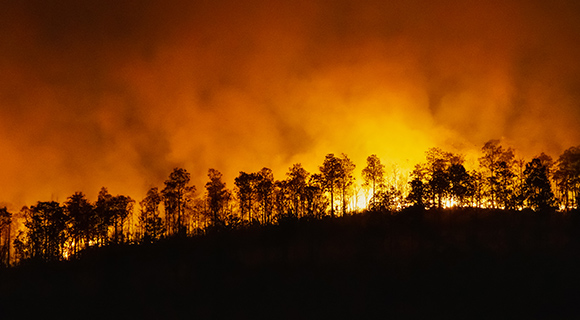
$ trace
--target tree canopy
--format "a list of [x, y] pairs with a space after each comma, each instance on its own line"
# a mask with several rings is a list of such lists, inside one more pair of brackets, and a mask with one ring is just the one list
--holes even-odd
[[[425, 153], [425, 162], [416, 164], [406, 177], [388, 176], [379, 155], [370, 155], [361, 171], [363, 189], [356, 187], [356, 164], [346, 155], [327, 154], [316, 172], [309, 172], [299, 163], [292, 165], [281, 179], [277, 180], [272, 170], [265, 167], [254, 172], [240, 171], [233, 184], [233, 190], [228, 189], [221, 172], [213, 168], [208, 170], [204, 193], [197, 195], [188, 170], [177, 167], [171, 171], [161, 190], [157, 187], [151, 187], [139, 203], [125, 195], [113, 195], [104, 187], [99, 191], [96, 201], [91, 202], [83, 192], [75, 192], [62, 204], [55, 201], [39, 202], [29, 207], [23, 207], [15, 216], [5, 208], [0, 208], [0, 267], [25, 259], [60, 260], [74, 256], [91, 247], [128, 243], [148, 243], [175, 236], [188, 236], [207, 232], [209, 226], [216, 230], [280, 223], [288, 219], [317, 218], [354, 214], [363, 210], [396, 214], [405, 208], [413, 206], [427, 209], [455, 207], [494, 208], [507, 210], [566, 211], [578, 208], [580, 185], [580, 147], [572, 147], [564, 151], [555, 162], [543, 152], [529, 161], [517, 157], [514, 149], [502, 145], [499, 140], [489, 140], [482, 148], [477, 167], [467, 169], [464, 155], [446, 151], [440, 148], [430, 148]], [[366, 191], [366, 202], [362, 206], [358, 193]]]

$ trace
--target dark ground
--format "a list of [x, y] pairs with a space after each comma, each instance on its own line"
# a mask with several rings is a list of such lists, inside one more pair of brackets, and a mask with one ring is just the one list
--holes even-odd
[[435, 318], [486, 319], [509, 318], [545, 319], [580, 318], [580, 218], [577, 213], [541, 213], [461, 209], [463, 210], [427, 211], [409, 210], [394, 216], [376, 213], [322, 220], [292, 220], [277, 226], [216, 233], [200, 238], [166, 240], [153, 245], [108, 247], [86, 253], [80, 260], [50, 265], [31, 265], [0, 271], [0, 319], [31, 318], [149, 319], [198, 318], [242, 319], [265, 318], [275, 319], [334, 318]]

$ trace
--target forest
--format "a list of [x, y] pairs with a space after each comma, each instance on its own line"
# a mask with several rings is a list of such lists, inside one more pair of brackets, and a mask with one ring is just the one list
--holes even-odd
[[421, 318], [439, 316], [447, 318], [564, 318], [579, 314], [576, 304], [580, 285], [580, 241], [578, 208], [580, 179], [580, 147], [569, 148], [555, 161], [543, 153], [526, 162], [516, 159], [514, 149], [503, 147], [497, 140], [491, 140], [482, 147], [478, 170], [466, 170], [463, 156], [434, 148], [427, 150], [425, 163], [417, 164], [405, 183], [388, 183], [384, 165], [376, 155], [370, 155], [362, 171], [363, 185], [370, 195], [364, 209], [353, 207], [351, 199], [355, 194], [354, 163], [345, 155], [327, 154], [316, 173], [309, 173], [299, 164], [292, 165], [284, 180], [275, 180], [268, 167], [253, 173], [239, 172], [230, 191], [218, 171], [210, 168], [203, 196], [199, 196], [185, 168], [174, 168], [161, 190], [152, 187], [140, 202], [124, 195], [112, 195], [103, 187], [94, 203], [79, 191], [63, 202], [39, 202], [14, 214], [2, 208], [2, 267], [0, 271], [0, 314], [9, 318], [49, 316], [61, 317], [170, 318], [242, 318], [273, 317], [284, 319], [330, 317], [339, 318], [368, 317]]
[[[271, 169], [264, 168], [256, 172], [240, 172], [235, 179], [233, 189], [228, 189], [219, 170], [209, 169], [207, 182], [202, 193], [190, 183], [190, 175], [184, 168], [176, 168], [171, 172], [162, 189], [153, 186], [139, 202], [126, 195], [111, 195], [104, 186], [93, 204], [82, 192], [76, 192], [63, 203], [52, 201], [40, 201], [15, 213], [9, 212], [5, 207], [0, 210], [0, 266], [6, 267], [30, 261], [57, 261], [70, 259], [86, 249], [114, 244], [139, 244], [155, 242], [165, 238], [203, 235], [209, 231], [236, 229], [252, 226], [277, 224], [286, 219], [320, 219], [327, 216], [332, 218], [366, 212], [381, 212], [396, 214], [409, 207], [430, 209], [455, 208], [482, 208], [521, 211], [567, 212], [578, 207], [580, 199], [580, 147], [572, 147], [566, 150], [555, 160], [543, 153], [528, 161], [516, 158], [514, 149], [502, 146], [499, 140], [490, 140], [480, 149], [479, 168], [467, 170], [464, 165], [464, 156], [434, 148], [426, 150], [426, 161], [415, 165], [407, 181], [388, 179], [385, 166], [377, 155], [370, 155], [362, 172], [362, 185], [357, 185], [354, 176], [356, 165], [345, 155], [327, 154], [317, 173], [309, 173], [299, 164], [294, 164], [282, 180], [275, 180]], [[353, 200], [363, 189], [368, 196], [363, 209], [353, 204]]]

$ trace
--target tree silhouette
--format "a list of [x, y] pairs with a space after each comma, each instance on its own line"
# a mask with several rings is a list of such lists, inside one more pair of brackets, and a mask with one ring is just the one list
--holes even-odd
[[210, 211], [212, 218], [214, 227], [220, 226], [225, 222], [219, 217], [224, 214], [227, 208], [227, 204], [231, 197], [231, 193], [226, 188], [226, 184], [222, 180], [222, 174], [217, 170], [212, 168], [208, 170], [208, 176], [210, 181], [206, 183], [205, 187]]
[[384, 212], [392, 212], [396, 210], [401, 201], [402, 196], [401, 192], [394, 187], [393, 185], [388, 188], [384, 187], [375, 193], [370, 203], [369, 208], [371, 211]]
[[525, 187], [526, 189], [525, 182], [525, 174], [524, 174], [526, 163], [524, 159], [517, 159], [512, 163], [514, 163], [513, 168], [514, 179], [513, 190], [513, 201], [516, 208], [521, 209], [525, 207]]
[[550, 178], [552, 174], [553, 168], [555, 164], [553, 158], [543, 152], [541, 152], [540, 155], [535, 157], [535, 158], [539, 159], [541, 163], [546, 169], [548, 178]]
[[515, 174], [513, 173], [511, 163], [506, 161], [501, 161], [498, 165], [498, 169], [495, 182], [496, 181], [498, 188], [496, 189], [497, 201], [506, 209], [515, 209], [516, 205], [514, 189], [514, 182]]
[[470, 199], [471, 206], [474, 206], [480, 209], [484, 200], [485, 193], [484, 189], [485, 189], [486, 182], [481, 172], [472, 169], [469, 173], [469, 181], [468, 186], [467, 195]]
[[424, 200], [425, 196], [424, 185], [422, 181], [418, 178], [414, 178], [410, 183], [411, 187], [411, 190], [408, 196], [407, 195], [407, 200], [413, 204], [414, 206], [423, 207], [425, 206], [425, 202]]
[[427, 194], [426, 189], [427, 172], [426, 165], [422, 164], [416, 164], [411, 174], [411, 181], [409, 181], [410, 191], [406, 198], [406, 200], [414, 206], [420, 207], [424, 208], [426, 206]]
[[352, 186], [354, 179], [353, 173], [355, 165], [344, 153], [341, 158], [334, 156], [334, 154], [327, 154], [323, 163], [319, 168], [322, 180], [321, 180], [323, 188], [330, 194], [331, 217], [335, 217], [334, 208], [334, 196], [337, 194], [341, 196], [342, 202], [342, 209], [343, 215], [346, 211], [347, 199], [349, 190]]
[[307, 215], [319, 218], [324, 215], [329, 204], [327, 199], [324, 193], [325, 188], [324, 185], [324, 179], [321, 174], [312, 174], [309, 179], [309, 181], [305, 189], [306, 209]]
[[0, 268], [10, 266], [10, 249], [11, 235], [12, 215], [5, 206], [0, 209]]
[[[112, 243], [123, 243], [127, 240], [126, 238], [127, 234], [124, 229], [128, 218], [132, 211], [134, 202], [130, 197], [122, 195], [112, 196], [104, 186], [99, 193], [95, 208], [97, 215], [98, 224], [97, 229], [99, 245]], [[109, 237], [109, 228], [112, 228], [112, 237]]]
[[271, 216], [273, 203], [274, 181], [272, 170], [268, 168], [262, 168], [257, 175], [257, 182], [256, 186], [257, 192], [256, 191], [257, 198], [260, 203], [262, 214], [262, 223], [266, 224], [270, 223]]
[[29, 210], [26, 210], [25, 224], [27, 228], [27, 238], [29, 242], [31, 252], [29, 257], [41, 259], [48, 261], [60, 260], [63, 256], [66, 239], [66, 224], [67, 218], [63, 207], [58, 202], [52, 201], [50, 202], [38, 202], [35, 206], [31, 206]]
[[274, 182], [273, 195], [273, 216], [279, 221], [281, 219], [296, 216], [294, 212], [291, 197], [291, 193], [288, 184], [288, 180], [277, 180]]
[[371, 186], [371, 201], [370, 205], [373, 206], [373, 201], [377, 199], [375, 196], [377, 191], [377, 187], [385, 182], [385, 167], [380, 161], [377, 155], [373, 154], [366, 158], [367, 163], [366, 167], [362, 171], [362, 175], [364, 182], [363, 186], [367, 187]]
[[105, 245], [109, 243], [109, 228], [113, 223], [113, 211], [111, 208], [111, 200], [113, 196], [108, 192], [107, 188], [103, 187], [99, 190], [97, 201], [95, 204], [95, 210], [97, 218], [97, 241], [99, 246]]
[[188, 185], [190, 181], [190, 175], [184, 168], [175, 168], [171, 173], [168, 180], [164, 181], [165, 187], [161, 192], [163, 198], [165, 210], [166, 226], [169, 235], [178, 234], [185, 235], [186, 231], [185, 220], [185, 211], [187, 202], [190, 201], [192, 196], [195, 191], [195, 187]]
[[287, 188], [291, 202], [291, 210], [298, 218], [305, 214], [307, 204], [306, 203], [306, 191], [308, 179], [310, 174], [299, 163], [293, 165], [286, 174], [287, 178], [286, 183]]
[[526, 198], [529, 207], [535, 210], [544, 210], [549, 208], [554, 204], [553, 195], [550, 182], [548, 178], [548, 170], [545, 164], [543, 164], [541, 158], [535, 158], [526, 164], [525, 176], [526, 194]]
[[256, 185], [258, 178], [255, 173], [248, 173], [241, 171], [238, 177], [235, 178], [234, 183], [236, 187], [236, 192], [238, 199], [242, 223], [246, 214], [248, 215], [248, 221], [252, 222], [253, 201], [256, 191]]
[[342, 214], [345, 215], [347, 210], [347, 206], [350, 195], [351, 197], [352, 186], [354, 185], [355, 179], [353, 173], [356, 166], [348, 157], [346, 154], [342, 154], [342, 158], [339, 158], [340, 162], [340, 169], [338, 179], [338, 186], [341, 192], [342, 206]]
[[341, 173], [341, 163], [340, 159], [334, 156], [334, 154], [327, 154], [322, 165], [319, 168], [321, 175], [322, 188], [330, 193], [330, 197], [331, 217], [334, 217], [334, 196], [338, 188], [338, 184]]
[[160, 216], [159, 206], [162, 201], [162, 197], [157, 187], [153, 187], [148, 190], [146, 197], [140, 202], [141, 212], [139, 219], [143, 242], [153, 242], [159, 239], [165, 232], [165, 227]]
[[450, 187], [450, 182], [449, 177], [446, 171], [442, 168], [435, 168], [432, 174], [428, 184], [430, 190], [434, 200], [434, 202], [436, 198], [437, 207], [442, 208], [443, 199], [445, 198], [449, 191]]
[[483, 156], [479, 158], [480, 167], [485, 171], [486, 178], [488, 188], [487, 189], [492, 207], [496, 208], [498, 204], [502, 204], [506, 207], [510, 206], [511, 195], [512, 189], [510, 189], [514, 175], [511, 171], [514, 157], [514, 152], [512, 148], [505, 149], [500, 144], [499, 140], [489, 140], [482, 148]]
[[123, 243], [127, 241], [127, 232], [123, 229], [127, 226], [126, 223], [128, 218], [132, 211], [133, 206], [134, 202], [130, 197], [122, 195], [118, 195], [111, 198], [111, 205], [113, 221], [113, 239], [114, 243]]
[[[347, 211], [347, 205], [356, 187], [354, 175], [355, 165], [344, 153], [339, 157], [328, 153], [319, 169], [320, 173], [310, 175], [299, 163], [290, 167], [284, 180], [275, 181], [272, 169], [265, 168], [253, 173], [241, 172], [234, 180], [236, 197], [233, 202], [219, 171], [209, 168], [205, 197], [194, 198], [195, 187], [189, 185], [191, 176], [185, 169], [175, 168], [164, 183], [163, 191], [155, 187], [150, 189], [140, 203], [139, 228], [138, 234], [143, 242], [153, 242], [164, 236], [179, 234], [183, 235], [202, 234], [210, 225], [236, 228], [244, 221], [268, 224], [282, 223], [285, 218], [321, 217], [327, 214], [330, 205], [330, 217], [335, 216], [339, 200], [343, 216]], [[542, 210], [558, 207], [562, 210], [576, 209], [580, 200], [580, 147], [572, 147], [564, 151], [555, 163], [544, 152], [527, 163], [524, 159], [516, 159], [514, 149], [502, 147], [498, 140], [490, 140], [483, 145], [478, 169], [467, 170], [462, 155], [446, 152], [438, 148], [429, 148], [426, 153], [426, 162], [417, 164], [405, 184], [396, 182], [385, 185], [385, 167], [374, 153], [367, 158], [366, 166], [362, 171], [364, 185], [372, 189], [372, 197], [368, 206], [369, 211], [405, 211], [408, 205], [431, 208], [442, 208], [449, 205], [499, 208], [507, 210], [528, 208]], [[0, 267], [11, 264], [11, 239], [13, 246], [12, 261], [32, 258], [52, 261], [63, 259], [92, 245], [104, 246], [113, 243], [126, 243], [131, 237], [132, 225], [127, 222], [132, 218], [134, 201], [128, 196], [110, 194], [106, 188], [102, 188], [95, 203], [91, 203], [82, 192], [74, 192], [62, 206], [57, 202], [40, 202], [30, 207], [25, 207], [14, 217], [4, 208], [0, 208]], [[19, 215], [23, 216], [25, 230], [18, 232], [20, 220]]]
[[571, 208], [577, 207], [580, 202], [580, 146], [575, 147], [571, 147], [563, 152], [559, 157], [556, 163], [556, 168], [554, 174], [554, 179], [559, 192], [563, 207], [567, 210]]
[[[411, 187], [410, 196], [409, 200], [415, 205], [430, 206], [437, 204], [441, 206], [443, 202], [443, 198], [449, 193], [449, 181], [446, 170], [448, 163], [449, 154], [438, 148], [431, 148], [425, 151], [427, 162], [416, 164], [411, 174], [412, 181], [409, 183]], [[421, 199], [418, 198], [420, 195]]]
[[68, 198], [64, 205], [68, 216], [69, 228], [69, 232], [72, 242], [72, 254], [76, 253], [81, 249], [88, 247], [93, 239], [97, 232], [97, 219], [96, 212], [93, 206], [82, 192], [77, 192]]
[[469, 174], [463, 165], [464, 164], [454, 163], [448, 169], [448, 176], [451, 187], [450, 189], [450, 193], [455, 202], [461, 205], [465, 205], [468, 194], [471, 187], [471, 182], [472, 180]]
[[30, 247], [29, 242], [26, 238], [26, 232], [22, 230], [19, 230], [13, 242], [14, 251], [15, 255], [15, 261], [18, 263], [30, 258]]

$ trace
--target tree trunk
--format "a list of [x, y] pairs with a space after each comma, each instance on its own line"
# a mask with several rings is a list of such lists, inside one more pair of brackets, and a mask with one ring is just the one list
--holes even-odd
[[331, 217], [334, 218], [334, 213], [333, 198], [333, 187], [331, 184], [331, 190], [330, 188], [331, 196]]

